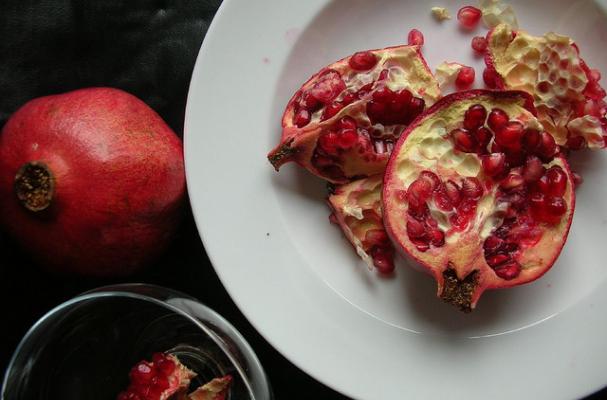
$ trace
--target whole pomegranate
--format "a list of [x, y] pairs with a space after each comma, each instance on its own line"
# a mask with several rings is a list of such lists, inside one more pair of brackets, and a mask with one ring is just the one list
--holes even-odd
[[181, 141], [155, 111], [139, 99], [121, 90], [109, 88], [88, 88], [67, 93], [34, 99], [14, 113], [3, 128], [0, 137], [0, 222], [18, 241], [46, 266], [59, 271], [95, 276], [125, 275], [138, 269], [162, 250], [179, 223], [185, 190], [185, 180]]
[[534, 281], [551, 268], [565, 243], [575, 208], [573, 177], [552, 136], [545, 131], [539, 121], [530, 94], [517, 91], [468, 91], [455, 93], [440, 100], [409, 127], [395, 145], [384, 176], [382, 202], [385, 228], [397, 248], [419, 262], [437, 280], [439, 297], [467, 312], [472, 310], [485, 289], [507, 288]]

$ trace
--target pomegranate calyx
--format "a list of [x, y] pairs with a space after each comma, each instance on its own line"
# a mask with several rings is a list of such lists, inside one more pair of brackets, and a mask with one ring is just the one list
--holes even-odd
[[282, 144], [278, 150], [268, 155], [268, 159], [277, 172], [284, 163], [285, 163], [291, 160], [292, 156], [298, 152], [297, 148], [292, 147], [293, 141], [294, 143], [294, 138], [289, 138], [286, 142]]
[[40, 161], [32, 161], [24, 164], [20, 167], [15, 176], [14, 185], [14, 192], [21, 205], [31, 212], [40, 212], [48, 208], [51, 204], [54, 196], [55, 188], [55, 178], [48, 165]]
[[468, 313], [472, 311], [472, 297], [478, 284], [478, 270], [474, 270], [468, 274], [465, 278], [459, 279], [454, 268], [448, 268], [442, 273], [443, 279], [443, 287], [439, 294], [441, 300], [458, 308], [463, 312]]

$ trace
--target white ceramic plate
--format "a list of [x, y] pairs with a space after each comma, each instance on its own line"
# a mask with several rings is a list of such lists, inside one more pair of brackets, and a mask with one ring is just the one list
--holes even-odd
[[[271, 344], [307, 373], [344, 394], [361, 399], [574, 399], [590, 393], [607, 384], [607, 346], [604, 339], [607, 328], [607, 278], [605, 235], [607, 231], [607, 153], [580, 153], [575, 163], [586, 179], [578, 194], [578, 204], [570, 238], [557, 264], [541, 280], [519, 288], [485, 293], [473, 315], [465, 315], [435, 299], [435, 283], [427, 276], [408, 268], [403, 260], [394, 279], [383, 279], [362, 264], [338, 230], [328, 222], [324, 183], [292, 164], [275, 173], [265, 155], [277, 143], [280, 133], [280, 116], [291, 94], [314, 72], [331, 62], [359, 50], [405, 43], [408, 30], [415, 27], [425, 32], [424, 54], [432, 68], [444, 60], [457, 60], [480, 68], [483, 62], [473, 57], [469, 44], [472, 35], [459, 32], [454, 19], [440, 24], [431, 18], [430, 5], [446, 5], [454, 15], [463, 3], [454, 1], [360, 0], [226, 0], [217, 14], [203, 44], [193, 76], [186, 114], [185, 151], [189, 192], [197, 224], [206, 249], [225, 287], [248, 319]], [[607, 72], [607, 18], [594, 1], [548, 0], [512, 2], [522, 27], [537, 34], [552, 30], [575, 37], [588, 64]]]

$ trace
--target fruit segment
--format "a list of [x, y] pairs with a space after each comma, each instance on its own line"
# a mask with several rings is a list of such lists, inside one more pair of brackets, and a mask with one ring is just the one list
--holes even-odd
[[422, 56], [418, 44], [358, 52], [326, 67], [310, 78], [293, 96], [287, 106], [282, 119], [282, 136], [279, 145], [268, 154], [268, 159], [276, 169], [287, 162], [294, 161], [319, 177], [334, 183], [344, 183], [357, 178], [374, 175], [383, 172], [394, 143], [406, 126], [440, 97], [439, 88]]
[[336, 186], [327, 200], [332, 211], [331, 220], [339, 226], [358, 254], [371, 268], [375, 267], [381, 273], [391, 273], [394, 269], [394, 248], [385, 231], [382, 219], [381, 200], [382, 175], [361, 179], [344, 185]]
[[485, 289], [512, 287], [537, 279], [552, 266], [565, 242], [575, 206], [573, 180], [566, 161], [559, 155], [555, 141], [545, 130], [535, 114], [532, 99], [527, 93], [518, 91], [498, 92], [475, 90], [452, 94], [441, 99], [406, 130], [396, 144], [385, 173], [382, 200], [385, 227], [396, 248], [411, 256], [425, 267], [438, 283], [438, 296], [464, 311], [472, 310]]
[[607, 135], [607, 105], [604, 100], [606, 93], [599, 83], [600, 73], [596, 70], [590, 69], [580, 56], [578, 46], [568, 37], [552, 33], [541, 36], [533, 36], [522, 30], [514, 31], [509, 25], [499, 24], [488, 35], [488, 46], [485, 58], [488, 73], [498, 89], [510, 89], [523, 90], [533, 95], [539, 121], [554, 138], [557, 144], [575, 150], [583, 147], [596, 148], [605, 148], [605, 135]]

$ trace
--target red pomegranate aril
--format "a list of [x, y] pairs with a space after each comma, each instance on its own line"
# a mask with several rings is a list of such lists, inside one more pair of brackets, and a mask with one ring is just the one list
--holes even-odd
[[344, 149], [348, 149], [355, 145], [358, 140], [358, 135], [356, 131], [352, 129], [348, 129], [342, 131], [337, 137], [337, 143], [340, 148]]
[[473, 177], [467, 177], [462, 180], [462, 188], [461, 192], [463, 196], [468, 198], [475, 199], [480, 198], [483, 193], [483, 188], [481, 182], [477, 178]]
[[505, 280], [511, 280], [519, 276], [522, 268], [519, 263], [514, 260], [506, 264], [498, 267], [494, 270], [497, 276]]
[[379, 121], [381, 121], [386, 111], [386, 107], [384, 103], [377, 102], [372, 100], [367, 105], [366, 110], [369, 117], [372, 123]]
[[418, 239], [423, 237], [426, 235], [425, 226], [420, 222], [415, 219], [409, 218], [406, 225], [408, 235], [412, 238], [416, 238]]
[[393, 272], [395, 267], [393, 260], [394, 252], [391, 247], [374, 247], [370, 253], [372, 257], [374, 265], [381, 274], [389, 274]]
[[460, 67], [460, 69], [456, 77], [455, 83], [458, 89], [466, 89], [472, 86], [474, 82], [475, 76], [475, 71], [472, 67], [466, 66]]
[[146, 361], [142, 361], [135, 365], [131, 370], [129, 375], [132, 382], [138, 385], [143, 384], [148, 384], [155, 375], [152, 365]]
[[460, 8], [457, 14], [457, 18], [461, 26], [467, 29], [472, 29], [476, 27], [480, 20], [482, 16], [481, 10], [475, 7], [471, 6], [466, 6], [461, 8]]
[[328, 69], [319, 77], [319, 81], [310, 89], [309, 93], [320, 102], [324, 104], [330, 104], [346, 87], [345, 83], [338, 72], [334, 70]]
[[454, 181], [450, 180], [444, 184], [445, 192], [450, 200], [452, 205], [456, 207], [460, 204], [461, 200], [461, 188]]
[[601, 77], [601, 74], [599, 70], [595, 69], [590, 69], [589, 80], [592, 81], [596, 81], [596, 82], [600, 81]]
[[487, 255], [492, 254], [498, 251], [503, 247], [504, 241], [498, 237], [493, 235], [489, 237], [488, 236], [483, 245], [484, 250]]
[[389, 244], [389, 239], [386, 233], [383, 229], [371, 229], [365, 233], [365, 244], [372, 246], [385, 246]]
[[358, 52], [351, 56], [348, 62], [351, 68], [358, 71], [365, 71], [370, 69], [374, 67], [378, 60], [376, 55], [369, 51], [362, 52]]
[[410, 104], [413, 98], [413, 97], [412, 93], [408, 90], [406, 89], [402, 89], [402, 90], [396, 93], [396, 98], [398, 99], [399, 103], [408, 108]]
[[553, 166], [546, 171], [546, 175], [548, 182], [548, 192], [543, 194], [548, 194], [554, 196], [563, 196], [566, 190], [567, 181], [567, 177], [565, 173], [561, 168], [557, 166]]
[[387, 69], [383, 69], [380, 73], [378, 77], [378, 81], [382, 81], [386, 79], [387, 78], [389, 74], [389, 70]]
[[530, 129], [526, 129], [523, 135], [522, 139], [522, 143], [527, 152], [534, 153], [540, 144], [542, 139], [540, 133], [536, 130]]
[[567, 139], [566, 146], [569, 150], [579, 150], [587, 147], [587, 143], [584, 137], [582, 136], [572, 136]]
[[365, 96], [370, 92], [372, 88], [374, 83], [372, 82], [361, 87], [356, 93], [357, 97], [360, 98], [364, 97]]
[[420, 31], [416, 29], [413, 29], [409, 32], [408, 37], [408, 45], [418, 45], [420, 46], [424, 44], [424, 37], [421, 31]]
[[535, 156], [529, 156], [526, 161], [522, 174], [524, 179], [528, 183], [532, 183], [537, 181], [541, 178], [544, 173], [545, 168], [544, 168], [540, 159]]
[[536, 149], [536, 153], [543, 161], [547, 162], [552, 160], [557, 151], [557, 146], [553, 136], [546, 132], [540, 132], [540, 142], [538, 148]]
[[458, 150], [464, 152], [471, 153], [476, 151], [477, 145], [476, 139], [474, 137], [470, 132], [464, 129], [454, 129], [451, 133], [451, 137], [453, 138], [455, 147]]
[[308, 92], [305, 92], [302, 96], [301, 102], [300, 103], [302, 107], [303, 107], [310, 112], [312, 112], [316, 111], [322, 107], [322, 103]]
[[512, 148], [520, 148], [521, 143], [521, 139], [524, 133], [524, 127], [522, 123], [518, 121], [509, 121], [499, 129], [495, 133], [495, 139], [497, 143], [501, 146]]
[[441, 187], [434, 192], [434, 201], [436, 205], [440, 210], [447, 211], [451, 211], [454, 206], [446, 192], [445, 188], [441, 184]]
[[492, 153], [488, 155], [481, 156], [481, 163], [484, 173], [492, 177], [499, 175], [503, 173], [505, 169], [505, 163], [506, 157], [504, 153]]
[[355, 129], [357, 128], [357, 124], [355, 120], [351, 117], [349, 116], [345, 116], [338, 121], [337, 128], [346, 130], [347, 129]]
[[545, 204], [547, 213], [554, 217], [560, 217], [566, 213], [567, 209], [566, 203], [562, 197], [551, 196], [545, 199]]
[[432, 187], [430, 182], [426, 179], [418, 178], [408, 187], [407, 193], [409, 197], [413, 196], [417, 198], [419, 201], [423, 202], [427, 200], [431, 194], [433, 188]]
[[387, 87], [386, 86], [382, 86], [373, 92], [372, 96], [373, 100], [374, 100], [381, 103], [387, 103], [393, 99], [394, 99], [395, 95], [395, 93]]
[[477, 53], [482, 54], [486, 51], [488, 44], [487, 40], [485, 37], [481, 36], [476, 36], [472, 39], [471, 44], [471, 46], [473, 50]]
[[502, 110], [498, 108], [494, 108], [489, 114], [487, 121], [489, 128], [495, 133], [508, 123], [509, 119], [508, 115]]
[[516, 189], [522, 186], [525, 182], [523, 176], [515, 172], [510, 172], [504, 179], [500, 184], [500, 187], [506, 190], [509, 190]]
[[542, 211], [545, 205], [545, 197], [543, 193], [541, 192], [532, 192], [529, 198], [529, 202], [532, 210], [535, 214]]
[[498, 254], [491, 256], [486, 259], [488, 265], [494, 268], [502, 264], [503, 264], [511, 259], [510, 255], [504, 254]]
[[457, 209], [460, 214], [464, 216], [472, 216], [476, 210], [477, 203], [475, 199], [467, 198], [465, 198], [460, 204]]
[[412, 97], [410, 102], [409, 105], [409, 112], [410, 120], [413, 120], [415, 118], [424, 111], [425, 107], [425, 100], [421, 98], [417, 97]]
[[444, 246], [445, 240], [444, 232], [439, 229], [434, 229], [429, 232], [428, 231], [428, 236], [430, 244], [436, 247]]
[[323, 152], [328, 155], [337, 155], [339, 145], [339, 141], [338, 134], [334, 132], [329, 132], [320, 136], [318, 141], [318, 145]]
[[463, 124], [464, 128], [470, 131], [474, 131], [484, 125], [487, 114], [486, 110], [484, 106], [480, 104], [475, 104], [470, 107], [464, 114], [464, 120]]
[[298, 110], [294, 117], [294, 122], [297, 127], [300, 128], [306, 125], [310, 122], [311, 117], [310, 112], [306, 109], [303, 108]]
[[347, 92], [349, 93], [346, 93], [341, 101], [344, 106], [348, 105], [352, 103], [358, 99], [359, 97], [357, 93]]
[[322, 115], [321, 120], [326, 120], [331, 118], [341, 111], [341, 109], [345, 106], [339, 102], [334, 102], [325, 107], [325, 108]]
[[420, 177], [421, 178], [427, 180], [430, 184], [431, 190], [435, 189], [439, 186], [441, 182], [439, 177], [434, 173], [430, 171], [426, 170], [425, 170], [421, 172]]
[[583, 92], [584, 95], [589, 98], [593, 100], [601, 100], [606, 97], [607, 93], [600, 85], [598, 82], [594, 81], [589, 81], [586, 86], [586, 87]]
[[488, 88], [495, 89], [497, 86], [498, 78], [497, 74], [494, 70], [489, 68], [485, 68], [483, 72], [483, 80], [485, 84]]

